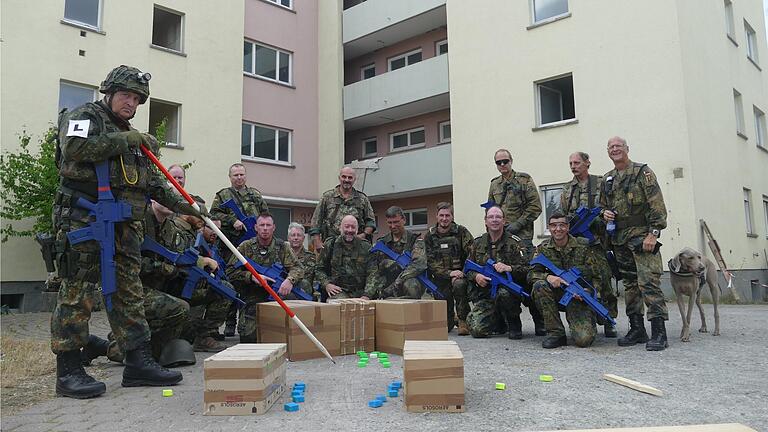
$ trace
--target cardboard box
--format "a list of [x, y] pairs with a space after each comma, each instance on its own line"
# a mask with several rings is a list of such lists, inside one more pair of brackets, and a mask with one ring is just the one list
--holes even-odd
[[405, 340], [447, 340], [447, 309], [445, 300], [389, 299], [391, 300], [376, 300], [375, 328], [376, 350], [399, 355], [403, 353], [403, 345]]
[[331, 299], [328, 303], [339, 304], [340, 308], [340, 313], [341, 331], [340, 335], [341, 355], [345, 355], [356, 354], [357, 351], [361, 351], [371, 352], [375, 350], [375, 303], [371, 301], [359, 299]]
[[407, 412], [465, 412], [464, 368], [463, 355], [455, 341], [418, 341], [406, 340], [404, 344], [403, 358], [404, 368], [404, 384], [405, 404]]
[[[325, 357], [322, 353], [314, 344], [287, 315], [277, 302], [267, 302], [258, 304], [258, 340], [262, 343], [287, 343], [287, 357], [292, 361], [298, 361], [316, 358]], [[340, 355], [340, 306], [336, 304], [314, 302], [298, 300], [290, 300], [285, 302], [294, 312], [304, 324], [325, 347], [333, 357]]]
[[285, 344], [241, 344], [213, 355], [204, 361], [204, 415], [240, 415], [265, 414], [286, 390], [286, 354], [287, 348]]

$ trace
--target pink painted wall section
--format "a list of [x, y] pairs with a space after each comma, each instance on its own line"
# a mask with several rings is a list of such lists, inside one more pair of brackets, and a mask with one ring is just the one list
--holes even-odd
[[344, 84], [348, 85], [361, 80], [361, 67], [374, 63], [376, 67], [376, 75], [380, 75], [386, 73], [388, 69], [388, 59], [413, 50], [420, 48], [422, 49], [422, 61], [435, 56], [435, 43], [447, 39], [447, 27], [439, 27], [426, 33], [350, 60], [345, 62], [345, 71]]
[[442, 122], [450, 120], [450, 110], [442, 110], [418, 116], [409, 118], [379, 126], [357, 130], [349, 132], [345, 135], [345, 162], [348, 163], [353, 160], [360, 159], [362, 154], [362, 140], [370, 138], [377, 138], [378, 156], [382, 157], [390, 154], [390, 134], [401, 131], [421, 127], [425, 127], [425, 147], [416, 148], [411, 150], [402, 150], [394, 152], [399, 154], [405, 151], [417, 151], [422, 148], [438, 146], [439, 136], [438, 124]]
[[294, 0], [294, 11], [289, 10], [264, 0], [245, 0], [244, 39], [269, 45], [292, 53], [292, 88], [243, 74], [243, 121], [292, 130], [291, 167], [254, 162], [243, 160], [248, 169], [248, 183], [260, 189], [265, 195], [292, 198], [317, 199], [318, 157], [318, 89], [317, 72], [318, 58], [317, 54], [318, 10], [315, 0]]
[[[385, 235], [389, 232], [387, 227], [385, 214], [387, 209], [391, 206], [398, 206], [405, 210], [422, 209], [426, 208], [428, 216], [428, 227], [435, 225], [437, 222], [436, 213], [437, 215], [437, 204], [440, 202], [452, 202], [453, 198], [453, 193], [442, 193], [440, 194], [428, 195], [424, 196], [382, 201], [377, 201], [372, 203], [377, 222], [377, 230], [373, 237], [376, 239]], [[414, 230], [414, 232], [423, 232], [426, 230]], [[457, 223], [466, 225], [458, 220]]]

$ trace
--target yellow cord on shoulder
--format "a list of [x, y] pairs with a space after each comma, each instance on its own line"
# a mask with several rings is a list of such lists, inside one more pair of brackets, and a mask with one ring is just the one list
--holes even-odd
[[130, 185], [134, 185], [137, 183], [139, 175], [137, 170], [133, 180], [129, 180], [127, 176], [127, 173], [124, 164], [123, 157], [124, 156], [120, 155], [120, 159], [122, 171], [125, 181]]

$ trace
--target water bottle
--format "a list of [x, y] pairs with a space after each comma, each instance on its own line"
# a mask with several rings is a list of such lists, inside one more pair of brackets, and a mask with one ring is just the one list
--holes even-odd
[[607, 222], [606, 227], [606, 232], [608, 236], [613, 237], [615, 233], [616, 229], [615, 219]]

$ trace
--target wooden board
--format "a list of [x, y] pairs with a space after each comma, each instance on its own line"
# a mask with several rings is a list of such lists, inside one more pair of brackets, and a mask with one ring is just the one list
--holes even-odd
[[740, 296], [732, 280], [732, 277], [722, 256], [720, 246], [714, 238], [706, 223], [703, 219], [700, 219], [700, 224], [708, 240], [708, 245], [725, 279], [728, 284], [731, 293], [737, 303], [741, 302]]
[[741, 424], [732, 423], [730, 424], [693, 425], [678, 426], [644, 427], [616, 428], [606, 429], [585, 429], [561, 431], [562, 432], [601, 432], [605, 431], [618, 432], [758, 432], [751, 428]]
[[633, 389], [642, 392], [657, 396], [663, 396], [663, 392], [655, 388], [617, 375], [611, 374], [604, 374], [603, 378], [607, 380]]

